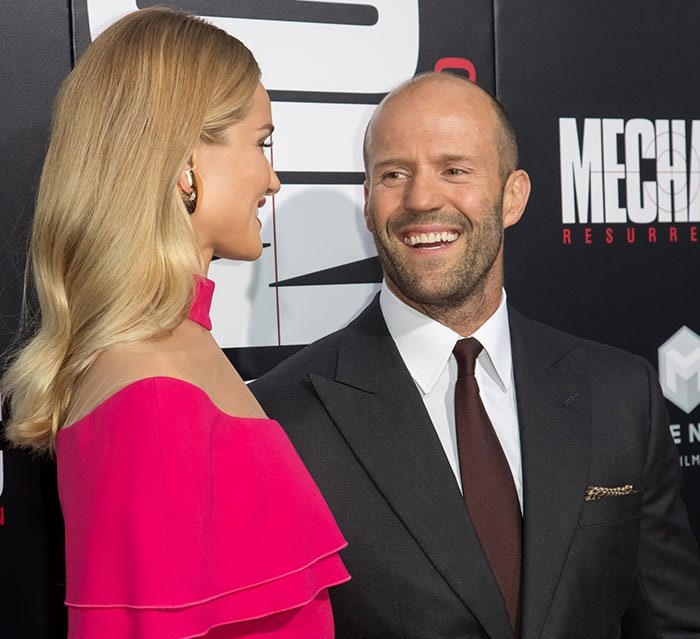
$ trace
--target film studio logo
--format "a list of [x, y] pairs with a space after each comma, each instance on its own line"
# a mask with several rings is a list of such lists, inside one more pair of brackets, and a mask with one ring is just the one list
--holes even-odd
[[559, 120], [562, 222], [562, 241], [564, 245], [619, 244], [647, 244], [686, 245], [699, 243], [700, 209], [700, 120], [656, 119], [586, 118], [582, 120], [566, 117]]
[[684, 326], [659, 348], [659, 370], [661, 386], [665, 397], [687, 413], [692, 412], [700, 403], [700, 336], [685, 326]]
[[[700, 403], [700, 336], [684, 325], [659, 348], [659, 374], [661, 386], [665, 397], [686, 413], [691, 413]], [[671, 424], [670, 429], [674, 442], [682, 447], [679, 461], [682, 466], [700, 466], [700, 422], [697, 423], [688, 423], [687, 427], [679, 423]], [[688, 444], [693, 449], [688, 449]]]

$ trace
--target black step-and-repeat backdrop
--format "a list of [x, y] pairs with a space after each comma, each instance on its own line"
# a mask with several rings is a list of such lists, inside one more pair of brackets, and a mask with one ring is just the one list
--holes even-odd
[[[248, 43], [258, 59], [271, 97], [276, 129], [273, 161], [284, 187], [262, 210], [264, 254], [254, 265], [217, 260], [209, 271], [217, 286], [213, 314], [214, 336], [246, 378], [255, 377], [307, 343], [347, 323], [378, 288], [380, 272], [371, 240], [363, 228], [361, 139], [367, 119], [384, 93], [418, 71], [450, 69], [464, 74], [496, 92], [511, 113], [520, 139], [522, 165], [533, 177], [533, 194], [525, 219], [507, 235], [506, 274], [510, 301], [526, 314], [577, 334], [613, 344], [644, 356], [658, 367], [686, 480], [684, 496], [700, 537], [700, 297], [695, 294], [700, 216], [700, 92], [691, 71], [698, 56], [694, 25], [700, 24], [700, 7], [693, 0], [563, 3], [557, 0], [440, 0], [373, 0], [312, 2], [293, 0], [195, 0], [166, 3], [130, 0], [25, 0], [4, 11], [0, 34], [3, 64], [0, 87], [0, 160], [3, 168], [0, 349], [7, 351], [18, 327], [26, 237], [38, 174], [47, 138], [51, 101], [71, 62], [101, 30], [124, 13], [164, 3], [205, 17]], [[65, 620], [61, 605], [62, 534], [52, 464], [0, 446], [0, 637], [64, 637]]]
[[561, 2], [557, 0], [530, 0], [525, 12], [517, 2], [496, 2], [496, 84], [498, 93], [512, 114], [522, 150], [522, 163], [532, 175], [533, 191], [524, 222], [513, 229], [507, 244], [507, 283], [511, 302], [525, 313], [570, 332], [624, 348], [647, 358], [657, 368], [671, 418], [671, 427], [685, 473], [684, 497], [698, 538], [700, 534], [700, 206], [700, 88], [691, 71], [700, 55], [695, 25], [700, 24], [700, 5], [693, 2]]
[[[66, 1], [29, 0], [25, 2], [3, 3], [0, 23], [0, 179], [4, 184], [0, 205], [0, 348], [3, 353], [15, 339], [19, 320], [28, 226], [31, 219], [36, 187], [46, 146], [52, 100], [61, 81], [71, 68], [70, 15]], [[7, 450], [0, 440], [0, 637], [10, 639], [28, 639], [63, 636], [64, 612], [62, 608], [62, 524], [57, 502], [53, 465], [15, 450]]]

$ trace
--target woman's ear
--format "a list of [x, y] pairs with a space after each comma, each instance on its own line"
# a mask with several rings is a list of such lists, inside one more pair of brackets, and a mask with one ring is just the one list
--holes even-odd
[[179, 177], [177, 185], [178, 191], [189, 214], [193, 214], [196, 210], [198, 194], [198, 190], [197, 181], [191, 161], [190, 161], [181, 173]]

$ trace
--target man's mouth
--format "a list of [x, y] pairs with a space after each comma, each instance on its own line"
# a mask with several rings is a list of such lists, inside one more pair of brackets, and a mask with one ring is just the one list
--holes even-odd
[[416, 233], [412, 232], [406, 233], [403, 238], [403, 242], [408, 246], [415, 247], [428, 247], [437, 245], [440, 246], [449, 244], [453, 242], [459, 237], [459, 233], [451, 231]]

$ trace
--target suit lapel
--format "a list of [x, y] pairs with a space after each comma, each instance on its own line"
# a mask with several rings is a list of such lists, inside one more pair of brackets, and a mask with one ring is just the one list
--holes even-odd
[[390, 506], [402, 521], [430, 561], [456, 594], [494, 639], [512, 636], [504, 605], [501, 596], [467, 514], [459, 488], [420, 396], [386, 328], [376, 299], [365, 312], [344, 331], [339, 346], [337, 371], [334, 380], [312, 375], [311, 382], [342, 435]]
[[540, 636], [578, 521], [588, 476], [590, 453], [590, 402], [585, 360], [581, 348], [576, 348], [569, 337], [529, 321], [510, 308], [511, 337], [523, 468], [524, 502], [522, 609], [522, 639], [533, 639]]

